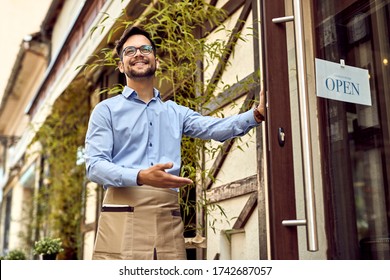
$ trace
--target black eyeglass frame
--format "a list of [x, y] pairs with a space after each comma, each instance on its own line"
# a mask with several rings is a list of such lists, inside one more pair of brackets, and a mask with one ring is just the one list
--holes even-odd
[[[141, 54], [146, 55], [147, 55], [153, 52], [154, 50], [153, 46], [151, 45], [142, 45], [138, 48], [134, 46], [127, 46], [127, 47], [123, 49], [122, 54], [122, 60], [124, 55], [125, 55], [129, 57], [135, 56], [138, 50], [139, 50]], [[134, 53], [130, 55], [127, 55], [123, 53], [128, 49], [132, 49]]]

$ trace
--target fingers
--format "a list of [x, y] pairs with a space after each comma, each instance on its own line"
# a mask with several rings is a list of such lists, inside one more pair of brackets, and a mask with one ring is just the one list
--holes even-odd
[[193, 181], [187, 178], [177, 176], [167, 173], [166, 172], [166, 177], [163, 184], [157, 186], [167, 188], [179, 188], [184, 186], [188, 184], [192, 184], [193, 182]]
[[160, 176], [154, 181], [149, 184], [153, 186], [161, 188], [179, 188], [184, 186], [188, 184], [192, 184], [194, 182], [193, 181], [187, 178], [177, 176], [167, 173], [163, 173], [165, 174], [159, 174], [162, 176]]
[[261, 89], [260, 94], [260, 99], [259, 104], [256, 108], [255, 111], [255, 115], [256, 121], [260, 122], [265, 120], [265, 96], [264, 91], [265, 90]]
[[160, 168], [161, 172], [162, 173], [158, 174], [160, 176], [159, 181], [156, 185], [160, 187], [167, 188], [178, 188], [183, 186], [187, 184], [191, 184], [194, 182], [193, 181], [187, 178], [174, 175], [166, 172], [165, 169], [169, 169], [173, 167], [173, 163], [169, 161], [169, 163], [160, 164], [156, 165]]
[[265, 102], [265, 96], [264, 91], [265, 90], [261, 89], [260, 94], [260, 104], [264, 104]]

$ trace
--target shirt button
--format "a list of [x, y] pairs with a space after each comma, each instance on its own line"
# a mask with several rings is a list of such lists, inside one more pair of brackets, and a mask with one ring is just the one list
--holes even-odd
[[152, 126], [152, 122], [150, 122], [150, 126]]
[[153, 166], [153, 162], [151, 162], [151, 166]]
[[152, 143], [150, 143], [149, 146], [152, 147]]

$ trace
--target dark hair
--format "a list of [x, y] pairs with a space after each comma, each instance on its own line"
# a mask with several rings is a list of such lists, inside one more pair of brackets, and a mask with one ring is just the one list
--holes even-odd
[[120, 39], [116, 41], [116, 44], [115, 49], [117, 54], [122, 61], [122, 49], [124, 44], [127, 40], [130, 37], [134, 35], [142, 35], [146, 37], [150, 42], [153, 48], [154, 53], [156, 50], [156, 46], [154, 42], [151, 38], [150, 34], [146, 31], [138, 27], [130, 27], [132, 28], [127, 28], [122, 35]]

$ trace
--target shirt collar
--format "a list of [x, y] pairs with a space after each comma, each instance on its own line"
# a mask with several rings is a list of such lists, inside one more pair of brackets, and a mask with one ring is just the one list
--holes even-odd
[[[127, 86], [125, 86], [122, 92], [122, 95], [126, 98], [137, 98], [138, 100], [138, 95], [136, 91], [133, 89]], [[154, 99], [156, 98], [160, 98], [160, 91], [155, 88], [153, 89], [154, 93]]]

